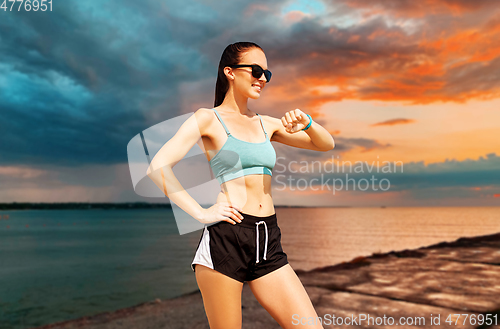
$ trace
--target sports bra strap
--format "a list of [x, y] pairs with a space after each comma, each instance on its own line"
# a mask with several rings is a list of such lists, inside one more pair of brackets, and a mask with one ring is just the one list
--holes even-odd
[[231, 134], [227, 128], [219, 114], [215, 108], [212, 110], [214, 110], [218, 118], [222, 124], [228, 136]]
[[262, 127], [264, 131], [266, 137], [267, 137], [267, 133], [264, 126], [262, 119], [262, 118], [258, 113], [257, 115], [259, 116]]

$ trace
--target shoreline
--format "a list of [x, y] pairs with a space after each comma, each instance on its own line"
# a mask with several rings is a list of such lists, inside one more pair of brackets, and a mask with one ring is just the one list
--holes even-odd
[[[89, 202], [76, 202], [54, 203], [42, 203], [20, 202], [14, 202], [10, 203], [0, 203], [0, 211], [25, 210], [77, 210], [100, 209], [107, 209], [111, 210], [118, 209], [159, 209], [157, 208], [166, 209], [172, 209], [171, 203], [166, 202], [162, 203], [134, 202], [123, 202], [119, 203], [105, 202], [99, 203]], [[353, 208], [353, 206], [323, 206], [321, 207], [313, 206], [274, 205], [274, 208]], [[200, 204], [204, 207], [210, 207], [210, 204]], [[386, 208], [386, 206], [374, 206], [377, 207]]]
[[[433, 328], [447, 328], [451, 325], [445, 322], [446, 318], [458, 314], [480, 315], [495, 314], [500, 325], [500, 233], [474, 237], [463, 237], [451, 242], [443, 242], [415, 249], [407, 249], [356, 257], [350, 261], [310, 270], [295, 270], [305, 287], [319, 316], [334, 314], [338, 317], [350, 317], [357, 314], [369, 314], [373, 317], [386, 315], [398, 319], [403, 316], [415, 316], [420, 315], [428, 321], [434, 316], [440, 315], [440, 325], [432, 324]], [[44, 329], [97, 328], [101, 329], [130, 328], [162, 328], [185, 329], [209, 328], [199, 290], [167, 300], [158, 299], [118, 310], [41, 326], [35, 329]], [[243, 329], [278, 328], [278, 324], [257, 301], [245, 282], [242, 294]], [[459, 328], [479, 328], [479, 324], [467, 323]], [[334, 327], [347, 328], [352, 327], [347, 325]], [[431, 326], [427, 323], [423, 328]]]

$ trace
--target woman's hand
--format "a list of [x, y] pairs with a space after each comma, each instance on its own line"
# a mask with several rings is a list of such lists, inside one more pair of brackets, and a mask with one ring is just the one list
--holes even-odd
[[199, 221], [204, 224], [207, 224], [220, 221], [226, 221], [232, 224], [236, 224], [242, 222], [243, 216], [238, 211], [242, 211], [240, 207], [223, 201], [224, 202], [219, 202], [207, 209], [203, 209], [202, 213], [202, 217]]
[[304, 128], [309, 124], [309, 117], [303, 112], [299, 108], [285, 113], [285, 114], [281, 119], [283, 125], [288, 133], [295, 133], [302, 130]]

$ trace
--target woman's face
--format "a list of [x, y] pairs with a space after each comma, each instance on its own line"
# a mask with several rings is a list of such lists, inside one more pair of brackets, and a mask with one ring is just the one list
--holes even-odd
[[[257, 99], [264, 88], [266, 83], [265, 75], [263, 74], [258, 78], [253, 77], [251, 67], [231, 68], [226, 67], [225, 69], [226, 75], [233, 84], [234, 92], [253, 99]], [[242, 58], [238, 64], [256, 64], [261, 66], [264, 70], [268, 69], [267, 62], [264, 52], [258, 48], [253, 48], [242, 54]]]

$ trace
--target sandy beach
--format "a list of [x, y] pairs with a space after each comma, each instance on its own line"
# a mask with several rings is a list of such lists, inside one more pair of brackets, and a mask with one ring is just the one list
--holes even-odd
[[[332, 314], [337, 320], [356, 319], [359, 328], [372, 328], [408, 327], [417, 328], [500, 328], [500, 241], [500, 233], [496, 234], [460, 239], [411, 250], [404, 250], [355, 258], [350, 261], [332, 266], [297, 272], [326, 328], [348, 328], [353, 326], [333, 321]], [[183, 329], [209, 329], [200, 292], [197, 291], [171, 300], [156, 300], [120, 310], [43, 326], [36, 329], [69, 329], [78, 328], [101, 329], [154, 329], [162, 328]], [[277, 323], [257, 301], [245, 283], [242, 295], [243, 329], [276, 329], [280, 327]], [[480, 319], [491, 319], [492, 325], [481, 325]], [[387, 324], [373, 322], [382, 320], [385, 315]], [[398, 325], [401, 318], [406, 322], [406, 326]], [[396, 322], [388, 324], [390, 316]], [[372, 323], [367, 322], [370, 316]]]

